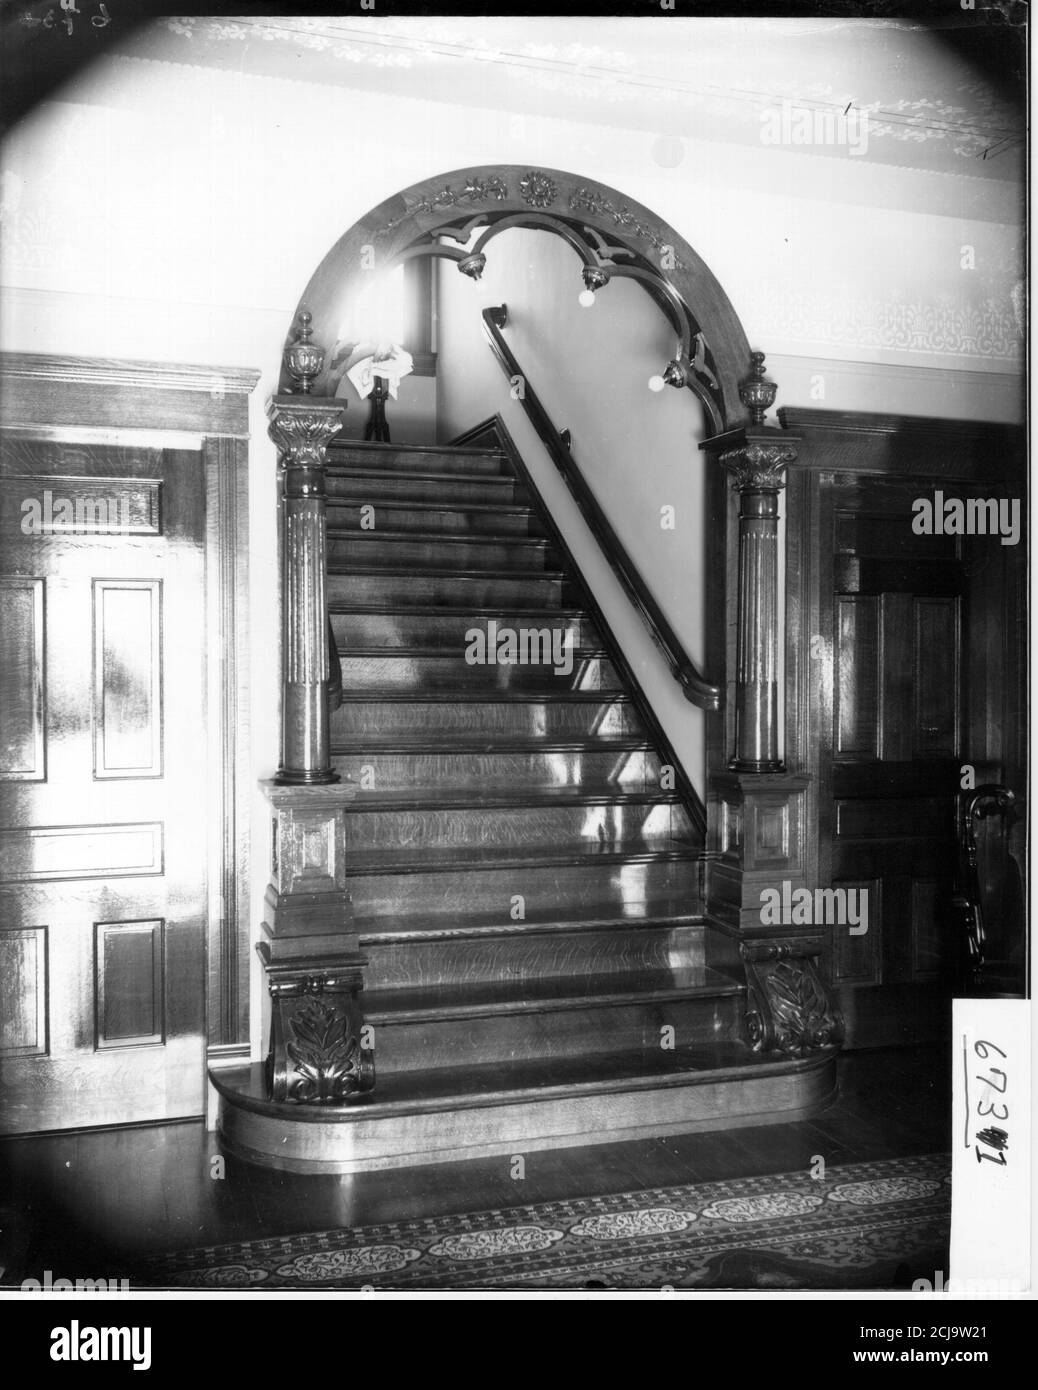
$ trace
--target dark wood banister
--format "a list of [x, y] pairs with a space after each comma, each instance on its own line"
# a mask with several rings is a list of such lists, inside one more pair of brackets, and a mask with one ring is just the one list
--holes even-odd
[[687, 699], [705, 710], [719, 710], [721, 693], [718, 687], [707, 682], [691, 660], [605, 514], [565, 443], [501, 333], [507, 321], [507, 305], [486, 308], [482, 315], [485, 333], [496, 358], [509, 380], [519, 377], [523, 384], [520, 402], [577, 504], [596, 541], [604, 553], [614, 573], [645, 622]]

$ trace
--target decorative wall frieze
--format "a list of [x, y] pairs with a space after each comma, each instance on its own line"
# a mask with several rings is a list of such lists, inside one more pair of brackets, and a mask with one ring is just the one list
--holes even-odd
[[[834, 122], [846, 114], [823, 58], [784, 64], [782, 43], [790, 38], [788, 26], [775, 45], [767, 42], [774, 30], [760, 18], [759, 81], [727, 87], [716, 82], [720, 51], [709, 44], [683, 51], [679, 78], [631, 82], [637, 63], [629, 42], [610, 44], [601, 33], [594, 44], [555, 44], [543, 33], [536, 47], [536, 63], [502, 63], [498, 69], [504, 83], [521, 82], [523, 90], [586, 96], [589, 79], [612, 111], [656, 109], [659, 130], [682, 113], [694, 113], [700, 138], [731, 140], [761, 148], [762, 118], [790, 106], [799, 118], [805, 113]], [[412, 84], [425, 63], [468, 61], [480, 73], [491, 54], [479, 32], [445, 33], [443, 20], [431, 25], [414, 18], [403, 35], [382, 34], [380, 43], [370, 43], [332, 17], [281, 15], [274, 21], [260, 17], [173, 16], [158, 24], [174, 39], [148, 48], [177, 54], [179, 61], [223, 48], [240, 51], [247, 44], [265, 56], [281, 50], [292, 63], [301, 48], [317, 61], [323, 82], [364, 67]], [[948, 73], [918, 68], [909, 83], [888, 60], [887, 77], [875, 99], [857, 106], [853, 119], [867, 124], [867, 140], [856, 142], [855, 154], [863, 163], [875, 160], [877, 151], [906, 167], [910, 156], [922, 163], [931, 152], [964, 169], [990, 153], [996, 161], [1021, 141], [1016, 103], [999, 93], [980, 72], [961, 71], [950, 92]], [[847, 153], [847, 143], [811, 139], [790, 145], [799, 155], [828, 158]], [[898, 0], [870, 0], [869, 13], [874, 39], [882, 32], [884, 12], [895, 16], [903, 8]], [[1020, 0], [1002, 0], [992, 11], [1025, 10]], [[468, 101], [475, 95], [469, 82]]]
[[746, 301], [753, 304], [756, 335], [777, 345], [797, 343], [817, 348], [834, 348], [926, 354], [937, 357], [991, 359], [1017, 363], [1023, 355], [1023, 333], [1014, 303], [1015, 279], [983, 301], [969, 304], [917, 300], [908, 302], [895, 297], [852, 297], [799, 286], [795, 292], [776, 292], [775, 286], [764, 283], [744, 289]]

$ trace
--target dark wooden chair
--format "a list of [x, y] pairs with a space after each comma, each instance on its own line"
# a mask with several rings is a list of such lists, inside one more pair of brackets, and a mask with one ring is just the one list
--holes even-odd
[[1020, 866], [1011, 849], [1011, 831], [1017, 817], [1015, 794], [1000, 783], [989, 783], [961, 793], [957, 799], [957, 878], [953, 900], [962, 946], [962, 989], [966, 995], [976, 997], [1004, 996], [1023, 997], [1026, 993], [1026, 939], [1023, 884]]

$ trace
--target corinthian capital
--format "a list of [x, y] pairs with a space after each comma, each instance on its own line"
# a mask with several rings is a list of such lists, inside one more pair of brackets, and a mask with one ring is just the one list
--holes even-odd
[[298, 396], [275, 396], [269, 402], [267, 408], [268, 432], [278, 449], [281, 467], [322, 467], [326, 461], [327, 445], [341, 427], [344, 407], [337, 401], [317, 402], [312, 397]]
[[780, 491], [786, 482], [783, 475], [786, 466], [797, 459], [797, 450], [787, 443], [754, 443], [743, 444], [720, 454], [720, 462], [731, 475], [733, 491]]

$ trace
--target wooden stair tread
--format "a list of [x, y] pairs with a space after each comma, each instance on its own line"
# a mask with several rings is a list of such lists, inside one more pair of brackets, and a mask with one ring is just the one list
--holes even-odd
[[611, 975], [548, 977], [526, 980], [501, 980], [438, 986], [418, 985], [406, 988], [366, 988], [364, 992], [365, 1019], [372, 1024], [422, 1020], [439, 1021], [482, 1015], [518, 1012], [541, 1012], [585, 1006], [590, 1007], [671, 999], [710, 998], [745, 994], [745, 987], [707, 966], [689, 967], [684, 983], [678, 977], [682, 971], [648, 970], [620, 972]]
[[[442, 658], [454, 656], [464, 662], [464, 652], [457, 647], [442, 644], [433, 646], [375, 645], [352, 645], [340, 654], [341, 659], [384, 657]], [[568, 650], [574, 662], [598, 659], [607, 661], [610, 656], [608, 649], [600, 647], [574, 647]], [[528, 663], [510, 662], [500, 664], [504, 666], [519, 665], [547, 665], [551, 663]]]
[[506, 753], [594, 752], [609, 753], [653, 750], [654, 745], [647, 737], [640, 735], [592, 735], [580, 737], [524, 736], [481, 737], [469, 731], [449, 740], [443, 735], [433, 737], [418, 735], [372, 739], [361, 738], [340, 744], [332, 743], [331, 750], [333, 756], [409, 753], [447, 754], [466, 753], [483, 754]]
[[[334, 575], [356, 575], [394, 576], [414, 579], [435, 578], [462, 578], [561, 581], [566, 579], [565, 571], [541, 569], [521, 570], [512, 569], [405, 566], [396, 563], [384, 566], [367, 564], [353, 565], [338, 561], [328, 565], [328, 573]], [[542, 610], [549, 613], [555, 610]]]
[[[395, 474], [391, 468], [365, 468], [362, 464], [358, 469], [339, 462], [330, 462], [324, 470], [327, 478], [368, 481], [395, 477], [405, 479], [409, 482], [471, 483], [480, 485], [501, 486], [512, 488], [518, 487], [518, 479], [511, 473], [468, 474], [438, 471], [408, 471]], [[459, 508], [464, 510], [464, 502], [458, 502]], [[337, 498], [328, 500], [343, 500]]]
[[652, 805], [682, 805], [682, 800], [675, 791], [656, 788], [647, 790], [628, 790], [608, 784], [582, 783], [574, 786], [538, 788], [534, 787], [485, 785], [481, 788], [443, 787], [386, 791], [362, 790], [346, 809], [348, 813], [370, 810], [489, 808], [571, 806]]
[[425, 913], [358, 923], [361, 943], [370, 945], [412, 941], [470, 939], [503, 937], [524, 938], [588, 932], [619, 931], [656, 934], [705, 927], [703, 915], [688, 912], [685, 905], [672, 900], [650, 899], [639, 905], [645, 910], [638, 915], [605, 912], [605, 903], [597, 909], [575, 904], [568, 915], [556, 907], [549, 913], [539, 914], [535, 908], [529, 909], [523, 921], [502, 921], [500, 913], [492, 917], [459, 920], [456, 914]]
[[[499, 502], [454, 501], [454, 503], [417, 501], [398, 497], [391, 497], [377, 500], [377, 508], [408, 510], [419, 510], [425, 512], [481, 512], [531, 516], [534, 510], [530, 504]], [[364, 504], [333, 496], [326, 499], [329, 511], [335, 508], [355, 508]], [[364, 534], [376, 534], [376, 532], [367, 532]], [[449, 475], [453, 477], [463, 475]]]
[[505, 450], [484, 447], [444, 444], [432, 444], [388, 443], [376, 441], [356, 440], [338, 435], [330, 441], [328, 446], [330, 453], [351, 452], [374, 455], [393, 453], [421, 453], [442, 455], [449, 458], [457, 454], [466, 457], [485, 457], [508, 461], [508, 456]]
[[[352, 603], [340, 600], [329, 600], [327, 607], [330, 614], [394, 616], [405, 617], [417, 615], [448, 617], [453, 618], [459, 616], [459, 605], [394, 603], [382, 604], [364, 602]], [[527, 618], [531, 621], [562, 618], [592, 620], [588, 609], [562, 605], [548, 609], [541, 607], [526, 607], [516, 604], [504, 608], [500, 605], [488, 606], [466, 605], [460, 611], [475, 618], [488, 617], [500, 620], [501, 616]]]
[[351, 874], [355, 877], [367, 874], [451, 871], [467, 869], [564, 866], [661, 862], [697, 860], [701, 851], [699, 846], [675, 840], [665, 841], [667, 847], [634, 847], [646, 843], [632, 841], [628, 846], [604, 848], [599, 840], [589, 840], [551, 848], [494, 846], [413, 848], [403, 846], [390, 849], [350, 853]]
[[472, 532], [458, 533], [414, 530], [391, 530], [387, 528], [372, 530], [354, 529], [329, 525], [326, 532], [329, 538], [354, 541], [360, 540], [369, 542], [390, 541], [455, 545], [491, 545], [536, 548], [542, 550], [550, 548], [552, 544], [549, 538], [517, 535], [497, 532]]
[[452, 703], [531, 703], [542, 705], [549, 701], [557, 703], [570, 702], [593, 704], [629, 703], [632, 697], [623, 690], [582, 691], [569, 688], [548, 692], [526, 689], [514, 690], [489, 686], [484, 689], [451, 689], [421, 690], [382, 689], [375, 687], [361, 691], [353, 690], [343, 691], [342, 703], [359, 702], [367, 703], [392, 701], [411, 703], [441, 702]]

